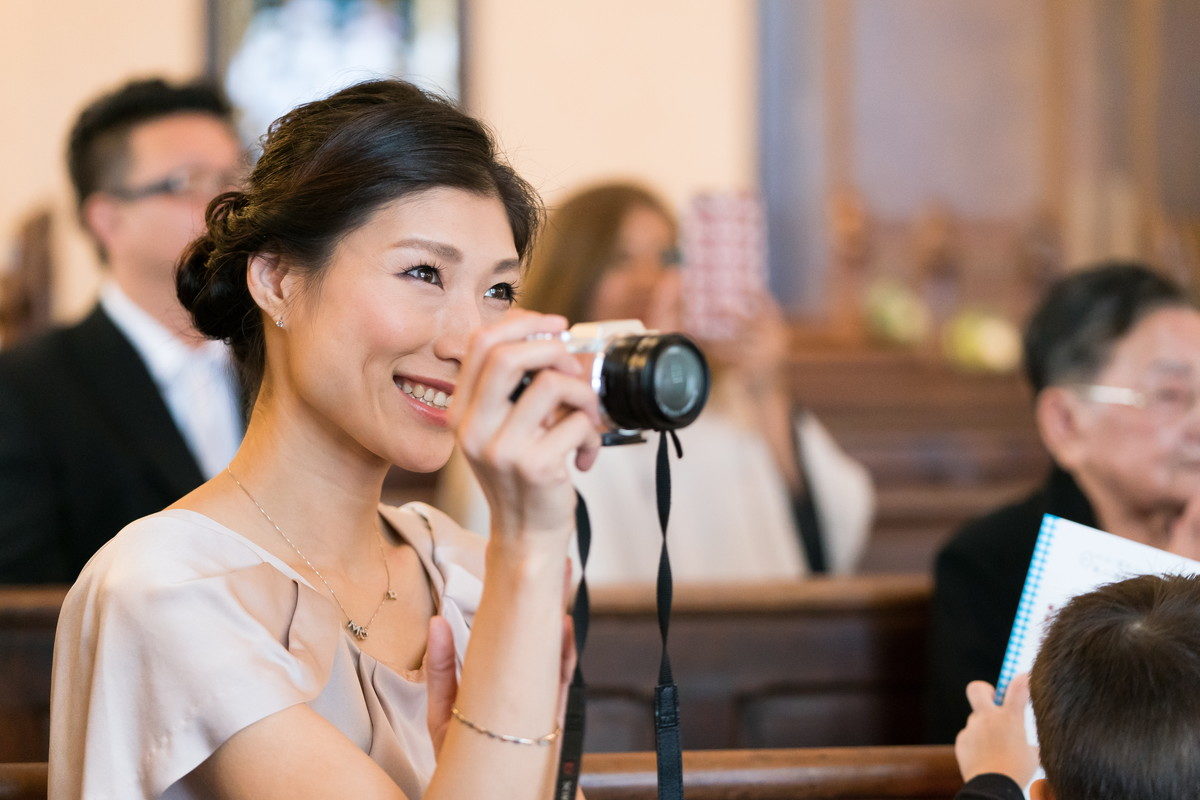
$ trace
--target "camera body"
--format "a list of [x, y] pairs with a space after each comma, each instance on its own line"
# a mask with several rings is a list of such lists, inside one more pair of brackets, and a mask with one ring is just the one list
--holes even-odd
[[561, 334], [539, 334], [532, 338], [559, 339], [580, 360], [586, 378], [599, 397], [602, 417], [607, 429], [602, 432], [603, 445], [611, 445], [642, 442], [644, 430], [674, 430], [691, 424], [700, 414], [708, 398], [711, 380], [709, 368], [701, 350], [692, 340], [682, 334], [647, 331], [639, 320], [612, 320], [577, 324]]

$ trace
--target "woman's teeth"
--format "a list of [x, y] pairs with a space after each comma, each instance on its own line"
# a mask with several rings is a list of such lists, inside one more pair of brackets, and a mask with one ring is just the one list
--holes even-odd
[[444, 392], [421, 384], [408, 381], [401, 381], [401, 388], [405, 393], [426, 404], [439, 409], [444, 409], [448, 408], [450, 396]]

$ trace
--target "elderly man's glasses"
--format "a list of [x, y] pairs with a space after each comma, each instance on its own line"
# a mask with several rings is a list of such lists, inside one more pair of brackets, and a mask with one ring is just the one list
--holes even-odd
[[159, 180], [139, 187], [120, 187], [110, 190], [109, 193], [125, 201], [134, 201], [155, 196], [167, 196], [183, 198], [211, 198], [222, 192], [238, 188], [244, 177], [242, 170], [216, 171], [201, 169], [182, 169], [171, 173]]
[[1128, 406], [1148, 411], [1166, 419], [1179, 419], [1189, 414], [1200, 400], [1200, 392], [1195, 387], [1179, 384], [1167, 384], [1150, 387], [1144, 391], [1126, 387], [1092, 384], [1084, 384], [1076, 387], [1081, 396], [1090, 401], [1097, 403]]

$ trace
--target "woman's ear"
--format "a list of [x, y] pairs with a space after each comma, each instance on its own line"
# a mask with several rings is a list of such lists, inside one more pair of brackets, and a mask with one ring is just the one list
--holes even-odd
[[1043, 443], [1056, 463], [1068, 471], [1073, 471], [1083, 458], [1086, 437], [1082, 428], [1084, 421], [1082, 417], [1083, 407], [1077, 395], [1066, 387], [1053, 386], [1043, 389], [1037, 396], [1035, 406], [1036, 423]]
[[269, 253], [257, 253], [250, 258], [247, 273], [248, 288], [257, 305], [273, 320], [278, 324], [282, 322], [287, 307], [292, 282], [288, 280], [288, 270], [278, 255]]

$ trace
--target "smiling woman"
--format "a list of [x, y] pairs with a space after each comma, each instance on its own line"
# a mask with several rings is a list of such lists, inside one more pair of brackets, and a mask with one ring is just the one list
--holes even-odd
[[[540, 210], [533, 192], [498, 157], [485, 128], [444, 101], [399, 81], [362, 84], [292, 111], [274, 124], [245, 190], [223, 193], [208, 207], [206, 232], [183, 254], [177, 288], [199, 331], [232, 344], [254, 403], [247, 435], [229, 469], [162, 512], [130, 524], [90, 562], [64, 604], [56, 647], [50, 772], [52, 796], [195, 797], [531, 798], [548, 796], [560, 719], [560, 686], [571, 659], [563, 618], [563, 579], [575, 503], [565, 464], [588, 468], [599, 446], [597, 401], [562, 342], [538, 335], [563, 331], [563, 318], [510, 310]], [[378, 504], [386, 469], [435, 470], [446, 461], [456, 438], [477, 472], [493, 510], [488, 544], [426, 505], [387, 508]], [[538, 375], [516, 403], [508, 399], [514, 385], [529, 371]]]

